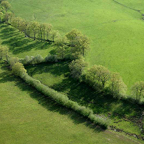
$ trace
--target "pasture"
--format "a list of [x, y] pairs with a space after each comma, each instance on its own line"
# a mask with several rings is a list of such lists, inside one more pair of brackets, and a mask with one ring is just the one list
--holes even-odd
[[20, 79], [13, 76], [11, 72], [7, 70], [7, 67], [0, 61], [0, 87], [3, 87], [0, 90], [0, 144], [21, 144], [25, 143], [30, 144], [34, 143], [37, 144], [68, 144], [72, 143], [73, 144], [77, 143], [82, 144], [95, 144], [93, 143], [102, 144], [104, 143], [109, 144], [126, 144], [130, 142], [132, 144], [139, 144], [134, 140], [129, 138], [118, 134], [111, 131], [102, 131], [94, 126], [89, 122], [72, 111], [58, 105], [49, 99], [42, 95], [26, 84]]
[[[75, 1], [61, 0], [57, 1], [41, 0], [8, 0], [12, 6], [12, 11], [18, 16], [30, 21], [37, 21], [43, 23], [49, 23], [53, 25], [55, 30], [59, 30], [62, 35], [67, 33], [74, 28], [79, 30], [90, 38], [91, 44], [91, 49], [86, 56], [86, 60], [91, 67], [94, 64], [106, 66], [111, 72], [119, 72], [128, 87], [128, 95], [131, 87], [136, 81], [144, 81], [143, 66], [143, 59], [144, 49], [143, 51], [144, 25], [143, 17], [144, 9], [143, 7], [144, 3], [142, 0], [135, 1], [131, 0], [124, 1], [120, 0], [79, 0]], [[61, 106], [60, 106], [44, 96], [18, 78], [12, 75], [7, 66], [0, 61], [0, 86], [2, 87], [0, 90], [0, 136], [1, 134], [0, 143], [19, 143], [35, 143], [66, 144], [70, 143], [87, 144], [104, 144], [102, 143], [111, 144], [143, 143], [143, 142], [109, 130], [104, 131], [92, 124], [87, 120], [74, 112]], [[39, 80], [44, 84], [58, 91], [67, 95], [71, 100], [75, 101], [84, 106], [89, 107], [97, 114], [102, 115], [109, 116], [112, 120], [111, 124], [129, 133], [134, 133], [138, 135], [142, 134], [139, 126], [137, 122], [140, 120], [142, 112], [141, 107], [119, 99], [115, 99], [110, 96], [95, 92], [85, 84], [68, 77], [68, 62], [61, 62], [56, 64], [44, 64], [26, 66], [29, 75]], [[44, 57], [54, 52], [55, 46], [48, 43], [42, 43], [38, 40], [34, 41], [30, 38], [26, 38], [23, 33], [8, 25], [4, 24], [0, 24], [0, 45], [8, 45], [10, 52], [10, 56], [23, 58], [28, 55], [31, 56], [36, 56], [38, 53]], [[132, 121], [129, 119], [134, 118]]]
[[98, 64], [102, 65], [106, 67], [110, 70], [114, 72], [119, 72], [129, 89], [137, 81], [144, 80], [143, 72], [144, 70], [143, 64], [144, 60], [143, 59], [144, 51], [143, 47], [144, 43], [143, 41], [144, 37], [144, 23], [142, 13], [143, 15], [144, 9], [143, 7], [144, 3], [142, 0], [135, 1], [133, 0], [121, 1], [123, 0], [96, 0], [98, 1], [90, 0], [79, 0], [75, 1], [63, 0], [54, 1], [44, 0], [27, 0], [23, 1], [19, 0], [9, 0], [12, 6], [12, 9], [16, 15], [21, 17], [30, 21], [35, 21], [49, 23], [53, 25], [55, 29], [59, 30], [61, 34], [65, 34], [74, 28], [77, 28], [89, 37], [91, 41], [91, 49], [86, 57], [87, 62], [91, 65]]

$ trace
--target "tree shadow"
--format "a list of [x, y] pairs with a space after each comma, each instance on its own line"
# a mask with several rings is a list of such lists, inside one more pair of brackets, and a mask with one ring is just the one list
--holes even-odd
[[47, 42], [42, 42], [38, 40], [33, 41], [35, 40], [32, 39], [27, 37], [25, 37], [25, 35], [14, 28], [8, 25], [2, 24], [0, 26], [1, 33], [0, 31], [0, 38], [3, 40], [2, 45], [7, 45], [9, 48], [11, 53], [12, 52], [14, 54], [18, 54], [20, 53], [27, 52], [33, 49], [38, 50], [43, 50], [51, 48], [51, 44]]
[[53, 63], [52, 62], [39, 64], [35, 65], [31, 66], [33, 65], [28, 65], [24, 67], [27, 69], [27, 70], [29, 74], [30, 75], [32, 76], [36, 74], [47, 73], [48, 73], [48, 72], [53, 74], [54, 75], [59, 76], [66, 73], [67, 71], [68, 73], [68, 63], [70, 62], [65, 61], [67, 62], [63, 62]]
[[82, 123], [90, 128], [92, 128], [95, 132], [99, 132], [104, 131], [102, 128], [97, 125], [92, 123], [91, 121], [80, 115], [72, 110], [62, 106], [58, 104], [54, 101], [48, 97], [44, 95], [39, 92], [34, 88], [31, 86], [27, 84], [21, 79], [18, 77], [13, 76], [12, 74], [8, 72], [10, 74], [8, 75], [7, 76], [7, 71], [6, 71], [2, 73], [1, 72], [0, 76], [3, 76], [2, 80], [0, 80], [0, 83], [11, 81], [13, 81], [15, 82], [15, 86], [20, 87], [18, 88], [22, 91], [26, 91], [30, 94], [31, 98], [32, 98], [38, 101], [38, 105], [39, 104], [45, 108], [49, 111], [57, 112], [58, 113], [62, 115], [66, 115], [74, 122], [72, 123], [78, 124], [82, 124]]
[[26, 68], [31, 76], [34, 76], [35, 74], [50, 73], [54, 75], [55, 76], [59, 76], [63, 74], [66, 75], [62, 80], [62, 81], [51, 86], [51, 88], [55, 89], [56, 91], [61, 92], [65, 94], [72, 100], [77, 102], [81, 105], [85, 105], [86, 107], [90, 107], [95, 113], [100, 114], [105, 114], [111, 118], [118, 118], [120, 119], [126, 117], [124, 116], [132, 117], [130, 116], [140, 117], [140, 116], [142, 113], [142, 107], [130, 102], [131, 101], [115, 98], [113, 98], [113, 96], [104, 92], [100, 91], [95, 89], [95, 90], [85, 83], [84, 82], [80, 82], [74, 79], [69, 76], [67, 76], [67, 73], [69, 73], [68, 62], [61, 62], [57, 63], [45, 63], [34, 66], [31, 65], [27, 66], [26, 67]]

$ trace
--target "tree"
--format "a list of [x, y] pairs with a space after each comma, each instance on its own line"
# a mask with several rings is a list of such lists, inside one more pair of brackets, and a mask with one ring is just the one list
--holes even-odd
[[140, 100], [141, 97], [144, 97], [144, 82], [142, 81], [138, 81], [140, 82], [137, 82], [132, 86], [131, 91], [132, 89], [132, 94], [136, 96], [136, 100]]
[[9, 21], [10, 23], [13, 16], [13, 13], [9, 12], [6, 12], [4, 16], [4, 21], [8, 23]]
[[4, 46], [0, 46], [0, 59], [3, 59], [5, 57], [8, 62], [8, 54], [9, 50], [8, 47]]
[[10, 67], [12, 68], [13, 67], [15, 63], [19, 62], [19, 58], [17, 57], [11, 57], [9, 60]]
[[68, 41], [66, 37], [59, 37], [55, 42], [56, 47], [57, 45], [57, 49], [56, 49], [58, 57], [60, 57], [62, 59], [65, 57], [67, 48], [68, 48], [66, 44], [67, 44], [67, 40]]
[[127, 87], [123, 81], [120, 75], [118, 74], [120, 73], [112, 73], [110, 79], [109, 89], [110, 89], [113, 95], [116, 95], [121, 93], [122, 94], [126, 94], [127, 88]]
[[13, 17], [11, 21], [12, 26], [13, 26], [19, 30], [20, 30], [20, 25], [23, 20], [22, 18], [18, 17]]
[[46, 34], [47, 38], [47, 42], [49, 39], [48, 39], [50, 34], [52, 30], [52, 25], [50, 24], [45, 24], [45, 26], [44, 31], [45, 29], [44, 36]]
[[51, 35], [52, 41], [55, 42], [55, 38], [59, 37], [59, 32], [55, 30], [54, 30], [50, 33]]
[[67, 39], [68, 38], [70, 46], [73, 47], [75, 46], [75, 43], [78, 37], [82, 35], [82, 33], [76, 29], [73, 29], [73, 30], [66, 34]]
[[72, 53], [78, 52], [82, 55], [84, 56], [87, 49], [88, 50], [89, 49], [89, 45], [90, 43], [88, 37], [87, 37], [84, 35], [79, 31], [75, 29], [72, 30], [72, 31], [67, 34], [66, 35], [67, 39], [68, 37], [70, 48], [71, 46]]
[[4, 21], [3, 20], [4, 15], [1, 11], [0, 13], [0, 22]]
[[16, 62], [12, 67], [12, 72], [16, 75], [21, 77], [22, 76], [25, 74], [27, 73], [25, 72], [27, 72], [22, 63]]
[[33, 23], [30, 23], [29, 28], [30, 32], [32, 32], [34, 37], [34, 41], [36, 38], [36, 34], [38, 33], [39, 27], [39, 23], [37, 22], [32, 22]]
[[86, 66], [87, 66], [87, 64], [84, 60], [84, 58], [79, 58], [81, 59], [74, 60], [69, 64], [69, 68], [70, 70], [71, 76], [77, 79], [81, 79], [80, 78], [82, 75]]
[[86, 77], [86, 79], [92, 87], [95, 87], [93, 88], [98, 87], [96, 86], [103, 88], [101, 89], [105, 88], [106, 83], [109, 81], [110, 77], [110, 71], [106, 68], [100, 65], [94, 65], [93, 67], [88, 70]]
[[6, 10], [6, 11], [11, 8], [11, 6], [9, 2], [7, 1], [2, 1], [1, 4]]
[[78, 51], [84, 56], [86, 51], [89, 49], [89, 43], [90, 45], [89, 41], [88, 37], [87, 37], [83, 35], [82, 35], [78, 37], [77, 38], [75, 43], [76, 47], [76, 51]]
[[40, 24], [39, 28], [39, 32], [41, 41], [43, 40], [43, 35], [45, 40], [45, 34], [46, 28], [46, 24]]
[[19, 29], [22, 33], [23, 31], [26, 37], [26, 29], [27, 31], [28, 22], [24, 20], [21, 20], [19, 25]]

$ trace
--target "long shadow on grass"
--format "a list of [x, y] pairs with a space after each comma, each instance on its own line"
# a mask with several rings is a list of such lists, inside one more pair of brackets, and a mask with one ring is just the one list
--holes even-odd
[[[60, 92], [64, 93], [72, 100], [77, 102], [82, 105], [84, 105], [93, 109], [95, 113], [100, 114], [106, 114], [111, 116], [111, 118], [113, 118], [117, 117], [122, 118], [125, 116], [133, 116], [140, 117], [142, 111], [139, 106], [136, 105], [128, 101], [115, 98], [108, 94], [104, 94], [102, 91], [101, 93], [98, 91], [93, 89], [83, 82], [76, 81], [76, 80], [68, 76], [65, 76], [62, 80], [62, 82], [54, 84], [51, 88], [52, 88]], [[26, 67], [30, 75], [33, 76], [36, 74], [49, 73], [53, 74], [55, 76], [59, 76], [63, 74], [66, 75], [69, 71], [68, 66], [68, 62], [59, 62], [61, 63], [51, 64], [42, 64], [35, 66], [31, 66], [31, 65]], [[48, 85], [45, 83], [44, 83], [44, 84]]]
[[[91, 128], [96, 132], [100, 132], [103, 131], [99, 126], [95, 125], [90, 121], [82, 116], [73, 111], [62, 106], [58, 104], [49, 98], [40, 93], [34, 88], [25, 83], [24, 81], [19, 78], [12, 75], [10, 71], [6, 71], [0, 74], [2, 75], [0, 76], [4, 75], [2, 80], [0, 80], [0, 83], [12, 81], [15, 82], [15, 86], [19, 87], [21, 90], [22, 91], [27, 91], [27, 93], [29, 93], [31, 97], [32, 98], [38, 101], [38, 105], [39, 104], [45, 108], [50, 111], [57, 112], [63, 115], [67, 115], [70, 119], [72, 119], [75, 124], [80, 124], [82, 123], [87, 126]], [[10, 75], [5, 75], [7, 73]]]
[[0, 27], [0, 37], [3, 41], [2, 44], [4, 45], [8, 45], [8, 46], [10, 50], [13, 54], [17, 54], [25, 52], [27, 52], [33, 49], [37, 50], [41, 49], [39, 50], [44, 50], [50, 48], [52, 45], [48, 43], [44, 42], [36, 41], [38, 40], [34, 41], [33, 39], [27, 38], [23, 35], [25, 34], [19, 32], [19, 31], [12, 27], [4, 24], [1, 24]]

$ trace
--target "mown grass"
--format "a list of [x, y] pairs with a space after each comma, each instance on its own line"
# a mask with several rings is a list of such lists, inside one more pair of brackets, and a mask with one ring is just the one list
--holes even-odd
[[[141, 0], [136, 1], [132, 0], [125, 0], [127, 1], [119, 0], [96, 0], [98, 1], [90, 0], [82, 0], [73, 1], [65, 0], [61, 1], [37, 0], [27, 0], [23, 1], [21, 0], [17, 0], [13, 1], [9, 0], [12, 6], [12, 10], [14, 11], [16, 15], [31, 21], [35, 20], [36, 21], [49, 23], [53, 24], [55, 29], [59, 30], [63, 34], [69, 32], [73, 28], [77, 28], [85, 34], [91, 39], [91, 50], [86, 57], [86, 60], [92, 65], [97, 64], [101, 64], [109, 69], [114, 72], [119, 72], [123, 78], [129, 89], [137, 81], [144, 80], [143, 71], [144, 71], [143, 62], [144, 62], [143, 57], [144, 51], [143, 47], [144, 31], [144, 21], [142, 20], [142, 16], [137, 10], [143, 10], [140, 12], [144, 12], [143, 6], [144, 2]], [[116, 3], [116, 1], [120, 3]]]
[[[138, 122], [141, 117], [143, 108], [136, 105], [128, 101], [121, 100], [112, 98], [112, 96], [97, 92], [84, 83], [81, 83], [68, 76], [69, 69], [68, 68], [68, 62], [60, 62], [55, 64], [51, 63], [52, 64], [49, 63], [41, 64], [33, 66], [32, 65], [26, 66], [26, 68], [29, 74], [30, 75], [36, 79], [40, 80], [42, 83], [60, 92], [65, 94], [72, 100], [77, 102], [81, 105], [85, 105], [86, 107], [90, 107], [97, 114], [109, 116], [112, 120], [111, 126], [112, 125], [114, 125], [121, 129], [122, 129], [127, 132], [139, 134], [141, 134], [141, 131], [136, 121]], [[126, 122], [126, 119], [130, 119], [131, 117], [134, 121], [134, 122], [130, 120]]]
[[109, 144], [126, 144], [128, 143], [135, 144], [141, 141], [132, 140], [128, 138], [113, 132], [109, 131], [103, 131], [97, 127], [91, 124], [91, 123], [72, 111], [58, 105], [49, 99], [42, 95], [19, 79], [13, 76], [10, 71], [7, 70], [7, 67], [0, 62], [0, 122], [0, 143], [3, 144], [7, 143], [8, 144], [20, 144], [24, 143], [31, 144], [33, 143], [38, 144], [66, 144], [70, 143], [89, 144], [104, 144], [102, 143]]

